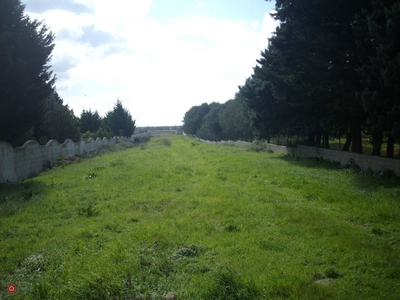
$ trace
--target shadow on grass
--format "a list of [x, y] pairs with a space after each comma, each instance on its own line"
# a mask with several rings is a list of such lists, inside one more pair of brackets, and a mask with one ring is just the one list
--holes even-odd
[[28, 180], [20, 183], [10, 184], [0, 184], [0, 217], [5, 217], [10, 216], [14, 214], [18, 211], [20, 207], [24, 206], [27, 202], [35, 201], [39, 197], [48, 193], [48, 186], [42, 182], [38, 181]]
[[319, 158], [302, 158], [290, 155], [281, 155], [283, 156], [273, 157], [271, 159], [281, 160], [296, 166], [311, 169], [318, 169], [348, 173], [351, 179], [358, 187], [369, 190], [375, 190], [380, 187], [389, 188], [400, 188], [400, 176], [396, 176], [392, 171], [381, 172], [363, 171], [356, 165], [341, 166], [338, 162], [332, 162]]

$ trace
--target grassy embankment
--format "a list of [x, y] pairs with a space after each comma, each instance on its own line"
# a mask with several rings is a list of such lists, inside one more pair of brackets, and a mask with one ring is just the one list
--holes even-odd
[[[57, 168], [19, 184], [3, 186], [0, 190], [0, 299], [158, 299], [171, 292], [180, 299], [397, 299], [400, 293], [400, 183], [398, 179], [380, 178], [337, 168], [333, 165], [313, 160], [304, 160], [263, 152], [251, 152], [241, 148], [201, 144], [188, 137], [176, 136], [151, 140], [147, 145], [93, 158], [79, 163]], [[9, 294], [6, 290], [9, 283], [17, 285], [16, 294]]]

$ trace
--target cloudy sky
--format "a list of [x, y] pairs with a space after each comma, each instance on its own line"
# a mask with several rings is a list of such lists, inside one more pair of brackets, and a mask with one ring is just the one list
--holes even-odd
[[97, 110], [102, 117], [112, 108], [118, 97], [137, 121], [137, 126], [181, 125], [184, 114], [193, 106], [203, 103], [219, 102], [223, 103], [233, 98], [238, 89], [252, 73], [252, 69], [260, 55], [260, 51], [266, 48], [271, 33], [275, 30], [276, 24], [268, 13], [274, 9], [274, 1], [253, 0], [85, 0], [21, 0], [26, 6], [26, 11], [32, 18], [44, 21], [56, 35], [52, 64], [57, 80], [56, 86], [58, 93], [78, 117], [83, 109]]

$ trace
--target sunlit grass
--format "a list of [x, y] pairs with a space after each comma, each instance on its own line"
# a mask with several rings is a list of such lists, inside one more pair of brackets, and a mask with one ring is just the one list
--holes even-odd
[[[274, 154], [248, 151], [242, 148], [201, 144], [192, 138], [175, 136], [153, 140], [146, 145], [99, 157], [55, 169], [23, 183], [2, 187], [0, 191], [0, 299], [160, 299], [169, 293], [183, 299], [395, 299], [400, 293], [400, 181], [394, 178], [383, 178], [339, 168], [335, 165], [310, 159], [305, 160]], [[6, 290], [9, 283], [17, 285], [17, 294], [8, 294]]]

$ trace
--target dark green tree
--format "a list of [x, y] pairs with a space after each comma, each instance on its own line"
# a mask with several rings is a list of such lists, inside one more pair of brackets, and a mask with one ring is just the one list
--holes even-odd
[[51, 140], [48, 126], [52, 126], [54, 124], [49, 123], [49, 118], [52, 112], [58, 107], [63, 105], [63, 101], [54, 89], [49, 96], [45, 99], [43, 107], [43, 113], [40, 118], [34, 125], [34, 138], [41, 144], [45, 144], [50, 138]]
[[250, 111], [247, 106], [243, 98], [240, 97], [237, 92], [234, 99], [226, 102], [223, 106], [219, 113], [219, 122], [221, 129], [221, 133], [220, 140], [236, 140], [251, 141], [254, 135], [253, 133], [253, 129], [251, 125]]
[[202, 118], [201, 125], [197, 132], [198, 137], [207, 140], [216, 141], [221, 140], [222, 129], [220, 124], [219, 115], [224, 106], [224, 105], [215, 102], [208, 105], [209, 109], [208, 113]]
[[74, 114], [73, 110], [69, 109], [68, 105], [56, 105], [48, 114], [46, 122], [46, 132], [48, 139], [56, 139], [59, 143], [63, 143], [67, 139], [71, 139], [75, 141], [79, 141], [81, 137], [78, 126], [78, 121]]
[[24, 12], [24, 7], [19, 0], [1, 0], [0, 5], [0, 139], [14, 143], [21, 136], [33, 129], [34, 124], [38, 122], [44, 113], [44, 101], [51, 94], [55, 80], [50, 69], [49, 63], [54, 45], [54, 35], [43, 23], [36, 20], [31, 20]]
[[187, 134], [197, 134], [198, 131], [202, 125], [204, 121], [204, 118], [210, 110], [210, 106], [206, 103], [204, 103], [199, 106], [193, 106], [190, 110], [186, 112], [183, 121], [183, 131]]
[[392, 158], [394, 155], [394, 140], [400, 138], [400, 41], [400, 2], [392, 0], [372, 0], [374, 10], [371, 12], [364, 12], [367, 19], [367, 25], [364, 29], [367, 33], [366, 38], [372, 43], [374, 51], [370, 54], [368, 63], [359, 68], [359, 72], [362, 77], [365, 88], [359, 95], [362, 101], [364, 108], [368, 115], [368, 123], [373, 140], [373, 155], [381, 155], [381, 145], [384, 137], [387, 137], [387, 143], [386, 156]]
[[204, 103], [202, 105], [192, 107], [185, 115], [184, 119], [183, 132], [190, 134], [194, 134], [203, 139], [215, 141], [224, 140], [251, 140], [253, 137], [253, 131], [251, 124], [248, 107], [246, 105], [243, 99], [239, 99], [237, 94], [235, 99], [227, 101], [226, 103], [222, 104], [214, 102], [210, 104]]
[[51, 139], [55, 139], [61, 143], [67, 139], [71, 139], [75, 141], [79, 141], [81, 136], [79, 131], [78, 120], [71, 109], [69, 109], [68, 105], [64, 105], [62, 100], [56, 91], [54, 91], [45, 99], [44, 108], [44, 113], [39, 121], [34, 126], [34, 130], [35, 138], [39, 143], [44, 144]]
[[366, 116], [361, 103], [356, 96], [356, 92], [361, 90], [360, 75], [356, 70], [367, 60], [369, 48], [364, 39], [356, 38], [355, 29], [362, 20], [356, 18], [362, 11], [371, 9], [369, 1], [357, 0], [349, 2], [342, 0], [325, 0], [294, 2], [283, 0], [277, 0], [276, 4], [277, 12], [274, 17], [282, 22], [275, 37], [270, 40], [275, 49], [279, 50], [283, 59], [290, 63], [283, 64], [286, 74], [282, 74], [286, 85], [285, 91], [294, 91], [291, 95], [285, 94], [293, 107], [298, 106], [300, 113], [313, 121], [310, 125], [311, 130], [328, 132], [335, 128], [342, 126], [348, 128], [349, 133], [346, 149], [352, 144], [352, 152], [362, 152], [361, 132], [366, 120]]
[[255, 67], [255, 74], [251, 77], [247, 79], [244, 85], [239, 87], [239, 91], [237, 97], [242, 98], [245, 102], [249, 110], [249, 114], [252, 126], [256, 137], [260, 139], [266, 139], [269, 143], [271, 137], [279, 135], [284, 131], [284, 127], [289, 125], [288, 122], [283, 122], [284, 118], [280, 113], [279, 109], [280, 105], [272, 93], [271, 84], [264, 72], [268, 70], [266, 67], [262, 69], [259, 67]]
[[111, 130], [114, 136], [124, 136], [129, 137], [134, 133], [135, 129], [135, 122], [132, 117], [129, 111], [123, 107], [121, 100], [117, 100], [113, 110], [109, 111], [104, 119], [104, 127], [109, 127]]
[[307, 137], [308, 144], [329, 148], [329, 134], [347, 130], [348, 134], [346, 149], [356, 152], [362, 152], [361, 133], [367, 117], [360, 100], [356, 96], [356, 92], [362, 90], [361, 77], [356, 70], [367, 61], [370, 45], [365, 38], [358, 38], [355, 32], [365, 20], [356, 17], [364, 11], [370, 11], [371, 7], [369, 1], [357, 0], [351, 2], [340, 0], [293, 1], [285, 0], [276, 0], [276, 11], [273, 15], [280, 23], [274, 35], [269, 41], [269, 46], [262, 54], [252, 76], [239, 90], [252, 110], [252, 119], [259, 136], [267, 138], [273, 134], [288, 135], [299, 135]]
[[79, 118], [80, 131], [82, 134], [88, 132], [94, 133], [99, 130], [100, 126], [101, 126], [102, 120], [98, 113], [98, 111], [92, 112], [90, 108], [89, 110], [84, 110], [81, 112], [80, 119]]

